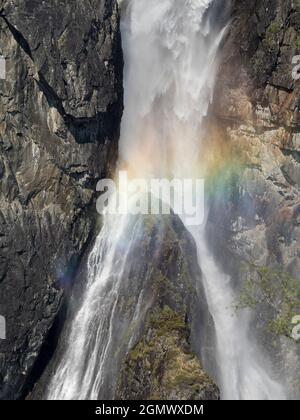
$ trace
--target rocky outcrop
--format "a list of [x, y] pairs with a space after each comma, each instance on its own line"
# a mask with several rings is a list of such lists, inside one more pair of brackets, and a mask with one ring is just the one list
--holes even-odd
[[218, 387], [203, 370], [197, 358], [190, 348], [190, 328], [185, 318], [185, 312], [180, 313], [174, 311], [168, 306], [161, 306], [152, 310], [146, 322], [143, 337], [126, 356], [122, 368], [118, 386], [117, 399], [132, 400], [216, 400], [220, 398]]
[[[112, 172], [115, 160], [122, 108], [122, 57], [117, 2], [113, 0], [100, 0], [65, 2], [55, 0], [48, 2], [25, 0], [0, 0], [0, 53], [6, 60], [6, 79], [0, 81], [0, 314], [6, 318], [8, 339], [0, 341], [0, 398], [11, 399], [25, 397], [35, 379], [33, 373], [42, 369], [38, 356], [63, 303], [65, 290], [71, 288], [78, 264], [95, 232], [96, 212], [94, 206], [96, 180]], [[43, 363], [47, 363], [45, 352]]]
[[[174, 215], [167, 218], [148, 217], [143, 222], [143, 238], [135, 246], [130, 255], [131, 267], [130, 277], [123, 279], [124, 285], [119, 297], [120, 301], [119, 308], [127, 308], [123, 313], [123, 317], [131, 319], [129, 326], [130, 338], [126, 353], [121, 359], [120, 367], [117, 377], [116, 399], [133, 400], [214, 400], [220, 397], [218, 388], [209, 376], [204, 372], [200, 362], [201, 356], [198, 349], [203, 349], [205, 325], [210, 325], [213, 331], [213, 324], [208, 312], [204, 292], [201, 285], [201, 273], [198, 266], [195, 244], [178, 217]], [[139, 315], [140, 328], [134, 328], [135, 308], [141, 308]], [[191, 344], [193, 332], [198, 342]], [[127, 294], [126, 305], [121, 304]]]
[[[300, 234], [299, 221], [300, 199], [300, 146], [299, 105], [300, 83], [297, 73], [300, 50], [299, 36], [300, 22], [300, 3], [296, 1], [267, 0], [251, 1], [233, 1], [232, 20], [223, 49], [223, 56], [212, 111], [213, 115], [211, 122], [215, 129], [214, 135], [218, 150], [222, 150], [223, 162], [218, 167], [219, 178], [213, 200], [209, 226], [209, 237], [211, 245], [222, 264], [225, 271], [231, 274], [238, 293], [247, 277], [245, 266], [278, 268], [289, 273], [299, 281], [300, 257]], [[274, 339], [267, 334], [263, 327], [268, 321], [268, 316], [264, 317], [262, 308], [258, 308], [255, 321], [257, 329], [261, 332], [261, 340], [269, 352], [273, 354], [278, 374], [282, 378], [288, 378], [287, 388], [290, 396], [300, 396], [300, 386], [295, 367], [300, 359], [299, 345], [286, 338], [275, 339], [277, 347], [273, 347]]]
[[[206, 329], [214, 330], [201, 284], [201, 274], [197, 261], [196, 247], [192, 238], [176, 215], [165, 216], [126, 216], [126, 220], [114, 218], [114, 226], [109, 225], [109, 219], [104, 224], [104, 230], [117, 235], [118, 241], [114, 243], [108, 257], [101, 261], [102, 247], [109, 249], [110, 238], [101, 235], [89, 261], [90, 284], [88, 294], [93, 290], [93, 301], [79, 310], [81, 304], [86, 305], [80, 298], [85, 292], [76, 288], [55, 353], [29, 397], [31, 399], [50, 399], [63, 398], [112, 400], [116, 399], [135, 400], [193, 399], [198, 400], [219, 398], [219, 390], [203, 369], [200, 361], [205, 357]], [[89, 311], [89, 321], [84, 325], [85, 331], [79, 328], [80, 320], [73, 315]], [[74, 369], [71, 365], [64, 371], [65, 364], [72, 355], [81, 359]], [[86, 343], [83, 353], [71, 332], [78, 327], [79, 341]], [[80, 285], [80, 277], [86, 277], [86, 262], [82, 261], [76, 284]], [[72, 385], [72, 393], [67, 386], [62, 386], [61, 379]], [[106, 262], [107, 271], [102, 269]]]

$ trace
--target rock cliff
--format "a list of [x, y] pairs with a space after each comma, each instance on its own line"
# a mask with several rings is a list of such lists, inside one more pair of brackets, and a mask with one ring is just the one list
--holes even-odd
[[[300, 281], [300, 230], [299, 226], [300, 196], [300, 122], [299, 104], [300, 84], [298, 73], [300, 46], [300, 1], [267, 0], [249, 1], [232, 1], [232, 18], [223, 47], [223, 54], [212, 111], [212, 126], [217, 127], [216, 142], [223, 152], [224, 161], [218, 166], [222, 179], [227, 178], [228, 182], [225, 188], [219, 178], [213, 200], [209, 226], [209, 236], [212, 248], [221, 262], [225, 271], [232, 275], [238, 292], [242, 289], [251, 267], [279, 269]], [[274, 337], [270, 337], [264, 328], [273, 315], [263, 305], [256, 309], [256, 325], [261, 334], [261, 340], [273, 355], [278, 375], [287, 378], [290, 395], [299, 396], [300, 388], [295, 367], [300, 359], [300, 348], [294, 341], [283, 337], [275, 339], [277, 343], [274, 349]]]
[[34, 381], [35, 372], [40, 369], [38, 357], [42, 346], [62, 306], [65, 293], [71, 286], [78, 264], [95, 232], [96, 214], [94, 203], [96, 181], [111, 172], [115, 162], [122, 109], [122, 70], [123, 66], [117, 2], [113, 0], [61, 1], [42, 2], [38, 0], [0, 0], [0, 53], [6, 61], [6, 79], [0, 81], [0, 313], [7, 320], [7, 340], [0, 340], [0, 398], [18, 398], [26, 396], [29, 384]]
[[[117, 0], [61, 1], [42, 2], [37, 0], [0, 0], [0, 53], [6, 60], [6, 77], [0, 83], [0, 312], [7, 320], [7, 340], [0, 340], [0, 399], [27, 398], [42, 374], [42, 379], [31, 398], [43, 398], [47, 380], [53, 366], [50, 362], [65, 316], [65, 299], [78, 275], [78, 266], [84, 272], [87, 251], [96, 233], [95, 186], [98, 179], [112, 173], [116, 159], [122, 106], [122, 56]], [[300, 62], [300, 2], [296, 0], [232, 0], [232, 17], [224, 43], [218, 81], [208, 123], [213, 138], [209, 145], [218, 162], [208, 225], [208, 236], [211, 248], [225, 272], [231, 275], [238, 295], [252, 267], [281, 268], [299, 281], [300, 263], [300, 81], [297, 66]], [[142, 248], [134, 251], [135, 270], [127, 275], [120, 298], [119, 314], [129, 325], [142, 289], [147, 301], [139, 329], [128, 346], [128, 337], [120, 344], [120, 367], [114, 384], [109, 384], [108, 393], [124, 399], [186, 399], [220, 398], [218, 389], [203, 371], [200, 362], [205, 340], [191, 340], [205, 324], [211, 325], [200, 284], [201, 272], [194, 266], [195, 252], [191, 239], [178, 221], [169, 220], [167, 226], [159, 226], [164, 235], [151, 222]], [[285, 378], [289, 396], [300, 397], [300, 386], [296, 367], [300, 360], [299, 344], [285, 337], [272, 337], [265, 329], [265, 322], [274, 315], [262, 305], [256, 309], [253, 322], [263, 348], [272, 355], [277, 375]], [[158, 242], [162, 253], [157, 257], [151, 240]], [[146, 263], [155, 258], [157, 270], [152, 271]]]
[[196, 245], [178, 217], [174, 215], [168, 218], [164, 217], [159, 218], [150, 216], [144, 220], [142, 247], [138, 244], [129, 260], [133, 262], [130, 275], [123, 288], [122, 299], [129, 293], [135, 304], [129, 306], [126, 315], [134, 319], [131, 314], [138, 305], [142, 308], [139, 318], [141, 325], [137, 334], [131, 335], [130, 344], [121, 361], [121, 369], [117, 376], [116, 399], [129, 400], [217, 400], [220, 396], [218, 387], [204, 371], [199, 361], [203, 353], [206, 339], [205, 332], [207, 326], [214, 332], [212, 319], [209, 314], [201, 281], [201, 273], [197, 262]]
[[[64, 356], [69, 357], [75, 347], [76, 353], [84, 363], [81, 371], [81, 363], [74, 368], [70, 366], [64, 373], [73, 388], [73, 398], [83, 399], [96, 398], [103, 400], [121, 399], [128, 400], [185, 400], [219, 399], [219, 389], [209, 376], [205, 373], [200, 362], [205, 351], [207, 330], [214, 331], [213, 324], [207, 308], [204, 291], [201, 284], [201, 274], [197, 261], [196, 248], [192, 238], [177, 215], [167, 216], [127, 216], [126, 225], [117, 225], [120, 230], [115, 250], [110, 256], [113, 269], [105, 278], [100, 274], [94, 278], [100, 289], [94, 288], [93, 301], [90, 305], [91, 322], [85, 326], [94, 333], [85, 335], [86, 344], [84, 354], [80, 352], [78, 344], [70, 340], [70, 332], [74, 325], [74, 311], [77, 315], [83, 293], [80, 279], [86, 277], [86, 264], [83, 260], [78, 275], [79, 293], [75, 293], [68, 311], [67, 319], [54, 355], [30, 395], [29, 399], [60, 398], [70, 395], [67, 388], [61, 386], [61, 376], [53, 384], [50, 379], [58, 376], [65, 365], [61, 362]], [[96, 259], [88, 263], [95, 273], [101, 272], [102, 266], [98, 253]], [[88, 361], [97, 353], [97, 361], [92, 368]], [[101, 371], [101, 381], [96, 375]]]
[[[0, 399], [45, 399], [47, 385], [63, 350], [61, 346], [66, 335], [67, 310], [70, 293], [80, 293], [84, 287], [87, 257], [98, 229], [95, 202], [95, 187], [97, 180], [112, 173], [116, 162], [120, 122], [122, 111], [122, 55], [117, 2], [113, 0], [63, 1], [8, 0], [0, 2], [0, 54], [5, 58], [6, 76], [0, 84], [0, 314], [6, 317], [8, 339], [0, 341]], [[118, 310], [115, 329], [119, 328], [118, 320], [129, 328], [127, 334], [116, 336], [116, 353], [107, 364], [106, 390], [102, 397], [113, 398], [116, 394], [121, 398], [219, 399], [218, 388], [204, 372], [199, 361], [203, 347], [200, 337], [204, 332], [205, 319], [208, 315], [203, 292], [200, 286], [201, 273], [197, 267], [195, 249], [180, 221], [174, 217], [167, 224], [145, 221], [145, 238], [131, 251], [131, 269], [124, 277], [118, 301]], [[143, 310], [139, 320], [139, 327], [133, 335], [134, 316], [142, 301]], [[149, 346], [149, 353], [142, 360], [137, 349]], [[150, 350], [149, 343], [159, 349], [159, 355]], [[191, 345], [192, 331], [195, 336]]]

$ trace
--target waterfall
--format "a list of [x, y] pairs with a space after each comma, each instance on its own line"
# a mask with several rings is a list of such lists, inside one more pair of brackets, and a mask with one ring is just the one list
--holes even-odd
[[[146, 178], [157, 177], [196, 178], [204, 174], [201, 165], [202, 148], [205, 141], [204, 121], [212, 99], [218, 66], [218, 51], [226, 29], [223, 25], [222, 10], [228, 2], [224, 0], [121, 0], [122, 18], [121, 25], [125, 66], [124, 72], [125, 106], [121, 129], [119, 166], [125, 166], [131, 174]], [[88, 262], [88, 281], [79, 310], [75, 314], [66, 340], [65, 349], [49, 387], [48, 399], [92, 399], [112, 397], [114, 386], [111, 382], [119, 359], [115, 350], [116, 342], [126, 328], [118, 317], [117, 300], [124, 273], [130, 263], [130, 251], [139, 240], [141, 231], [139, 221], [126, 215], [115, 217], [105, 215], [102, 228]], [[203, 283], [210, 312], [214, 321], [216, 334], [215, 358], [217, 377], [223, 399], [284, 399], [284, 393], [281, 386], [273, 379], [266, 359], [259, 353], [255, 344], [249, 337], [250, 318], [247, 312], [238, 317], [231, 309], [234, 297], [230, 278], [221, 272], [209, 251], [205, 237], [205, 227], [188, 227], [197, 245], [199, 264], [203, 274]], [[133, 321], [137, 324], [141, 308], [137, 305]]]
[[117, 219], [112, 216], [105, 215], [103, 226], [88, 260], [88, 281], [80, 308], [74, 317], [66, 344], [66, 348], [49, 388], [48, 399], [79, 400], [97, 400], [100, 394], [103, 399], [108, 399], [112, 397], [112, 393], [109, 382], [116, 372], [114, 370], [117, 365], [116, 345], [126, 327], [116, 315], [118, 302], [117, 298], [125, 270], [130, 264], [130, 258], [126, 258], [131, 250], [131, 246], [139, 241], [139, 222], [124, 215]]

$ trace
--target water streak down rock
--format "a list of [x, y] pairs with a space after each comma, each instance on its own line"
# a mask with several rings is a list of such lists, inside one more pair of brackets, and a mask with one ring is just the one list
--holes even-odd
[[[46, 380], [42, 381], [42, 389], [35, 393], [34, 398], [44, 395], [48, 399], [81, 400], [112, 399], [218, 399], [219, 395], [218, 388], [203, 370], [199, 361], [200, 355], [199, 348], [203, 348], [205, 341], [200, 339], [199, 330], [205, 335], [205, 326], [212, 325], [201, 284], [201, 273], [198, 265], [195, 245], [178, 216], [105, 216], [103, 228], [88, 259], [88, 281], [81, 298], [75, 299], [52, 365], [48, 370], [50, 385], [45, 387]], [[197, 345], [191, 344], [191, 333], [194, 328], [198, 333]]]

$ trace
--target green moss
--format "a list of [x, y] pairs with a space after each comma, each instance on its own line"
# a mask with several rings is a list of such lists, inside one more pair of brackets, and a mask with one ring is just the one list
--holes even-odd
[[265, 49], [272, 53], [276, 51], [278, 49], [280, 36], [281, 28], [279, 23], [276, 20], [271, 23], [266, 32], [265, 38], [263, 41], [263, 45]]
[[180, 386], [189, 386], [199, 388], [199, 384], [202, 384], [204, 376], [202, 371], [199, 368], [199, 362], [195, 360], [190, 361], [182, 360], [185, 364], [175, 364], [169, 373], [169, 387]]
[[294, 45], [298, 52], [299, 50], [300, 52], [300, 35], [297, 35], [294, 41]]
[[199, 376], [195, 373], [183, 372], [180, 372], [176, 373], [174, 378], [171, 384], [169, 385], [174, 386], [174, 385], [177, 386], [196, 386], [198, 389], [199, 385], [199, 384], [196, 383], [199, 381]]
[[184, 316], [181, 314], [175, 313], [172, 309], [167, 306], [165, 306], [161, 311], [156, 314], [153, 314], [150, 318], [149, 324], [150, 328], [155, 329], [158, 336], [162, 336], [175, 330], [186, 330], [186, 325], [184, 320]]
[[155, 307], [148, 316], [143, 337], [141, 341], [128, 353], [126, 364], [122, 379], [123, 385], [130, 396], [133, 391], [135, 397], [137, 392], [140, 398], [151, 400], [161, 400], [173, 398], [175, 394], [177, 399], [198, 399], [200, 393], [207, 392], [211, 395], [218, 397], [218, 390], [208, 376], [203, 371], [199, 361], [189, 348], [188, 338], [189, 334], [189, 329], [185, 322], [185, 318], [184, 314], [176, 312], [166, 305], [163, 308]]
[[289, 273], [279, 270], [272, 270], [266, 267], [256, 268], [251, 271], [250, 276], [244, 284], [239, 298], [239, 302], [236, 308], [250, 308], [254, 309], [259, 305], [267, 309], [273, 318], [266, 320], [266, 326], [269, 332], [277, 336], [285, 336], [290, 337], [293, 326], [291, 321], [295, 315], [300, 313], [300, 308], [299, 285], [296, 279], [292, 278]]
[[144, 360], [146, 357], [146, 356], [150, 354], [153, 349], [153, 347], [148, 345], [143, 341], [141, 341], [131, 350], [129, 354], [129, 358], [130, 360], [135, 362], [140, 359]]
[[274, 20], [269, 26], [266, 31], [265, 36], [258, 49], [251, 61], [252, 65], [252, 73], [255, 78], [261, 83], [265, 83], [269, 74], [272, 70], [273, 67], [276, 62], [279, 49], [280, 45], [281, 34], [282, 34], [280, 21], [279, 23], [278, 20]]
[[[149, 329], [154, 330], [154, 334], [155, 338], [157, 338], [171, 334], [175, 331], [181, 331], [186, 329], [186, 327], [183, 316], [176, 313], [170, 308], [166, 305], [162, 310], [158, 310], [153, 314], [151, 315], [146, 323], [146, 329], [149, 330]], [[130, 351], [129, 356], [130, 360], [135, 361], [140, 359], [144, 360], [155, 349], [155, 345], [142, 340]]]
[[174, 346], [167, 364], [164, 379], [164, 386], [168, 389], [190, 389], [190, 395], [194, 392], [198, 392], [207, 386], [211, 386], [212, 383], [209, 377], [204, 373], [198, 360], [192, 353], [184, 353], [178, 346]]
[[274, 20], [269, 26], [267, 30], [267, 36], [271, 36], [278, 35], [278, 34], [280, 31], [280, 25], [278, 21]]

